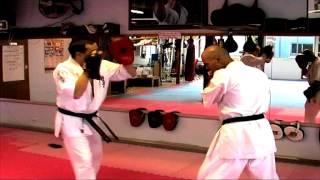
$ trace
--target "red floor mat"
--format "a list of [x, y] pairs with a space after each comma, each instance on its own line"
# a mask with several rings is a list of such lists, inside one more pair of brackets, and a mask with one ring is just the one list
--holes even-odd
[[[18, 147], [9, 143], [16, 141], [15, 139], [8, 137], [0, 137], [0, 179], [74, 179], [74, 177], [71, 166], [70, 162], [67, 160], [36, 154], [20, 151]], [[139, 179], [164, 179], [175, 180], [178, 178], [174, 178], [150, 174], [146, 173], [127, 170], [102, 166], [100, 171], [98, 175], [98, 179]]]

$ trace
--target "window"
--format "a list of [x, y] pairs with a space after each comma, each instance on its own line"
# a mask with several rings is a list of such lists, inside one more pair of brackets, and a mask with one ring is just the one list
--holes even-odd
[[291, 46], [291, 56], [296, 56], [298, 54], [303, 52], [303, 50], [308, 49], [312, 51], [313, 51], [313, 44], [306, 44], [292, 43]]

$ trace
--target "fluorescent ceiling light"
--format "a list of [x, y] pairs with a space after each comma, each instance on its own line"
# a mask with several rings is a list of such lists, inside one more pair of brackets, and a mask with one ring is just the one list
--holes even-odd
[[143, 21], [154, 20], [158, 20], [155, 18], [131, 18], [131, 20], [138, 21]]
[[132, 9], [131, 12], [131, 13], [140, 14], [144, 14], [144, 12], [139, 10]]
[[308, 11], [309, 14], [314, 13], [320, 13], [320, 10], [311, 10], [313, 11]]

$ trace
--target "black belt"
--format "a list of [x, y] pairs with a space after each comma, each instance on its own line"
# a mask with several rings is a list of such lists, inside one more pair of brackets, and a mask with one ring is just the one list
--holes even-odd
[[260, 119], [264, 118], [264, 114], [259, 114], [257, 115], [245, 116], [241, 117], [237, 117], [226, 119], [222, 121], [222, 125], [232, 123], [238, 122], [251, 121]]
[[88, 114], [82, 113], [77, 113], [63, 109], [58, 107], [58, 111], [63, 114], [64, 114], [81, 118], [86, 120], [91, 126], [93, 128], [99, 133], [103, 140], [107, 142], [111, 142], [111, 140], [105, 133], [92, 119], [94, 117], [96, 117], [100, 119], [100, 120], [113, 136], [114, 138], [118, 140], [118, 138], [106, 123], [98, 116], [97, 115], [97, 111], [93, 113]]

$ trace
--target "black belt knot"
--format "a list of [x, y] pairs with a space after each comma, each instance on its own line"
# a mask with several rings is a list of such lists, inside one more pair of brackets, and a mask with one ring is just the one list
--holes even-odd
[[107, 142], [111, 142], [111, 140], [106, 134], [92, 119], [94, 117], [98, 117], [102, 123], [109, 131], [114, 137], [114, 138], [118, 140], [118, 138], [107, 124], [98, 116], [97, 115], [97, 111], [89, 114], [81, 113], [77, 113], [64, 109], [58, 107], [58, 110], [60, 113], [72, 116], [81, 118], [86, 120], [91, 126], [93, 128], [99, 133], [103, 140], [105, 140]]

